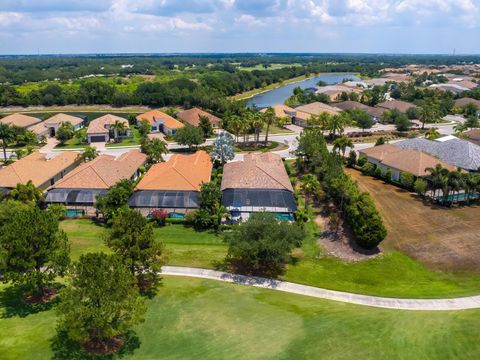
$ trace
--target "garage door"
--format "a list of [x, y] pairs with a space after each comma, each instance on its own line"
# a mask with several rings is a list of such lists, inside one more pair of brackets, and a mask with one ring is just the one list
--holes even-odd
[[91, 136], [90, 138], [90, 142], [105, 142], [105, 136]]

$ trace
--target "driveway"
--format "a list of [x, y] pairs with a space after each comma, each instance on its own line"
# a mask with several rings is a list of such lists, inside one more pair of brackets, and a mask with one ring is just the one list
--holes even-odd
[[42, 153], [48, 154], [49, 153], [58, 145], [59, 141], [54, 137], [51, 137], [47, 138], [47, 143], [42, 147], [41, 147], [39, 151]]

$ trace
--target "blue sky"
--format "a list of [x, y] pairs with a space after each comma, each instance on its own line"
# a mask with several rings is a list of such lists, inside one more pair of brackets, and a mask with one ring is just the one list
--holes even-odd
[[471, 53], [480, 54], [480, 0], [0, 0], [0, 54], [73, 53], [150, 52], [355, 52], [410, 53], [451, 53], [455, 47], [457, 53]]

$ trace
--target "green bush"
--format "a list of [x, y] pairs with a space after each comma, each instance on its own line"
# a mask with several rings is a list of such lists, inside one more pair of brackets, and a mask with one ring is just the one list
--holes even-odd
[[382, 171], [380, 167], [376, 167], [378, 168], [375, 168], [374, 172], [374, 176], [378, 178], [382, 178], [383, 176]]
[[390, 168], [388, 168], [384, 175], [384, 177], [385, 181], [390, 182], [392, 181], [392, 172]]
[[404, 186], [409, 189], [412, 189], [415, 180], [413, 174], [412, 174], [408, 172], [402, 172], [400, 176], [400, 183]]
[[365, 162], [361, 168], [361, 170], [364, 174], [368, 175], [371, 175], [373, 173], [374, 169], [373, 165], [371, 163], [367, 162], [366, 163]]

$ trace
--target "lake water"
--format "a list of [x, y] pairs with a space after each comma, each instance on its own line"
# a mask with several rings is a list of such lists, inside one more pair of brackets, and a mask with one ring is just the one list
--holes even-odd
[[340, 83], [345, 79], [351, 79], [357, 81], [361, 81], [357, 76], [350, 74], [325, 74], [316, 77], [285, 85], [260, 94], [258, 94], [247, 100], [247, 105], [250, 106], [255, 105], [259, 108], [269, 107], [278, 104], [283, 104], [285, 100], [293, 94], [293, 89], [296, 87], [300, 87], [304, 89], [316, 86], [319, 81], [321, 80], [328, 84], [335, 84]]

